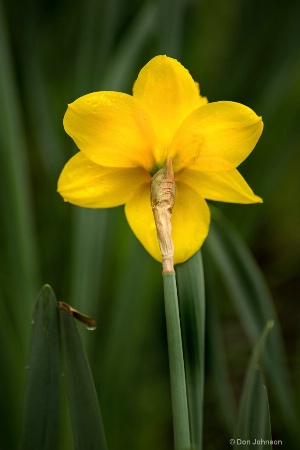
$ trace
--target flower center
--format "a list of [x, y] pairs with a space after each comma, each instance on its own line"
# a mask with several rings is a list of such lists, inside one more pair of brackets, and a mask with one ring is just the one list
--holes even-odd
[[152, 177], [164, 166], [165, 162], [161, 163], [158, 163], [153, 166], [149, 171], [149, 172]]

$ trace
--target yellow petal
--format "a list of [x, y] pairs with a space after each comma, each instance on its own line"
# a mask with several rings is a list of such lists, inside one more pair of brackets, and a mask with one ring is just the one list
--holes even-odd
[[157, 56], [148, 62], [140, 72], [133, 88], [133, 96], [140, 100], [150, 114], [159, 140], [160, 146], [159, 152], [156, 156], [157, 163], [164, 162], [166, 155], [167, 149], [176, 130], [185, 118], [194, 110], [208, 101], [199, 95], [199, 86], [194, 81], [188, 71], [177, 60], [164, 56]]
[[206, 199], [225, 202], [240, 203], [246, 204], [253, 203], [261, 203], [262, 199], [255, 195], [240, 173], [235, 169], [228, 172], [219, 172], [215, 173], [211, 172], [203, 172], [195, 170], [185, 169], [177, 174], [178, 179], [186, 183], [194, 189], [201, 196]]
[[118, 206], [124, 204], [138, 187], [142, 183], [149, 179], [150, 183], [150, 176], [148, 172], [141, 168], [131, 168], [127, 169], [111, 168], [100, 166], [90, 161], [80, 152], [79, 152], [68, 161], [63, 170], [58, 181], [58, 191], [66, 201], [82, 207], [95, 208], [105, 208]]
[[[195, 191], [185, 184], [178, 182], [176, 185], [176, 194], [175, 203], [172, 216], [172, 234], [174, 245], [174, 263], [177, 264], [185, 261], [193, 255], [201, 246], [208, 233], [210, 218], [210, 214], [209, 209], [206, 203]], [[143, 184], [125, 205], [126, 216], [129, 224], [137, 237], [148, 252], [157, 260], [161, 262], [161, 257], [153, 215], [150, 203], [150, 184]]]
[[193, 165], [197, 169], [206, 170], [206, 163], [208, 158], [212, 162], [215, 158], [216, 164], [215, 168], [211, 163], [211, 170], [229, 170], [225, 167], [221, 168], [219, 162], [223, 160], [235, 168], [248, 156], [255, 146], [263, 130], [263, 121], [251, 109], [239, 103], [222, 101], [204, 105], [189, 115], [177, 131], [172, 142], [169, 157], [173, 157], [174, 170], [177, 171], [185, 167]]
[[208, 234], [210, 221], [210, 212], [206, 201], [187, 185], [184, 183], [176, 182], [176, 196], [172, 216], [172, 234], [175, 251], [174, 254], [174, 264], [185, 262], [187, 260], [197, 252], [202, 245]]
[[162, 260], [158, 243], [155, 224], [150, 201], [150, 181], [140, 186], [136, 192], [125, 205], [125, 212], [129, 225], [146, 250], [156, 259], [160, 262]]
[[153, 152], [155, 151], [156, 139], [149, 116], [141, 104], [131, 96], [118, 92], [96, 92], [82, 97], [70, 104], [64, 118], [64, 126], [66, 131], [72, 138], [80, 150], [92, 161], [103, 166], [124, 168], [140, 166], [150, 170], [154, 164]]

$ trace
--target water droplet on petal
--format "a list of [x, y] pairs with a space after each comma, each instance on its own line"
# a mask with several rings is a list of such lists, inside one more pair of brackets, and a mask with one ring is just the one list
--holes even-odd
[[93, 194], [95, 191], [95, 187], [91, 186], [90, 186], [86, 188], [86, 191], [89, 193]]

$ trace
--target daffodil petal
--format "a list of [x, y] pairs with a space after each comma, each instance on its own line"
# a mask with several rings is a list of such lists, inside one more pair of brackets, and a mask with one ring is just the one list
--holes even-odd
[[[206, 170], [205, 165], [208, 159], [212, 162], [215, 158], [216, 164], [215, 168], [211, 164], [211, 170], [221, 170], [219, 163], [222, 160], [232, 165], [232, 168], [236, 168], [251, 152], [255, 146], [263, 130], [263, 122], [251, 109], [239, 103], [222, 101], [213, 103], [206, 104], [189, 115], [179, 128], [174, 136], [168, 156], [172, 158], [175, 171], [191, 165], [199, 169]], [[224, 166], [224, 171], [229, 169]]]
[[151, 179], [149, 173], [145, 170], [141, 168], [131, 168], [125, 169], [113, 168], [109, 168], [98, 165], [89, 160], [80, 151], [68, 161], [63, 170], [58, 181], [58, 191], [66, 201], [82, 207], [95, 208], [105, 208], [118, 206], [124, 204], [141, 183]]
[[159, 152], [156, 156], [157, 162], [161, 162], [166, 156], [167, 149], [176, 130], [185, 118], [194, 110], [203, 104], [207, 103], [207, 99], [199, 96], [199, 85], [195, 83], [188, 71], [177, 60], [161, 55], [155, 57], [146, 64], [140, 72], [133, 88], [133, 96], [141, 101], [151, 116], [160, 144]]
[[[208, 233], [210, 218], [210, 214], [209, 209], [204, 199], [200, 197], [194, 190], [184, 183], [178, 182], [176, 185], [176, 196], [172, 216], [172, 236], [174, 244], [174, 264], [183, 262], [190, 258], [201, 246]], [[150, 184], [143, 184], [125, 205], [125, 213], [130, 226], [137, 237], [145, 248], [153, 257], [159, 261], [162, 259], [157, 239], [157, 234], [150, 201]]]
[[92, 161], [102, 166], [128, 168], [141, 166], [149, 170], [154, 166], [153, 152], [157, 144], [150, 117], [141, 104], [131, 96], [118, 92], [108, 92], [104, 91], [89, 94], [81, 97], [68, 106], [64, 119], [65, 130], [72, 138], [80, 150]]
[[125, 212], [127, 220], [131, 228], [138, 239], [149, 253], [157, 260], [162, 261], [161, 255], [157, 238], [156, 228], [150, 201], [150, 181], [140, 186], [136, 192], [125, 205]]
[[254, 194], [252, 190], [240, 173], [235, 169], [228, 172], [203, 172], [189, 169], [185, 169], [177, 174], [179, 179], [195, 189], [196, 192], [205, 199], [226, 202], [247, 204], [252, 203], [261, 203], [262, 199]]
[[174, 264], [185, 262], [187, 260], [199, 250], [207, 236], [209, 230], [210, 218], [210, 212], [207, 204], [203, 197], [199, 196], [197, 192], [189, 186], [181, 182], [176, 182], [176, 193], [175, 202], [172, 214], [172, 235], [174, 246]]
[[[222, 171], [227, 171], [235, 169], [235, 168], [234, 164], [228, 161], [221, 158], [214, 157], [208, 158], [210, 157], [202, 157], [201, 160], [201, 171], [204, 171], [203, 172], [207, 171], [212, 172], [210, 171], [217, 172]], [[195, 165], [195, 170], [197, 170], [197, 168]]]

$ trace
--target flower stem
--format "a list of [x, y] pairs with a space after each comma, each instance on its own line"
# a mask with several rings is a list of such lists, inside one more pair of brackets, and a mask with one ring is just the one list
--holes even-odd
[[175, 185], [174, 174], [172, 164], [172, 159], [169, 158], [163, 167], [152, 177], [151, 184], [151, 204], [157, 231], [157, 235], [162, 257], [165, 309], [167, 330], [170, 374], [173, 420], [175, 450], [188, 450], [191, 448], [186, 384], [182, 342], [179, 311], [176, 281], [173, 263], [174, 247], [171, 234], [172, 229], [171, 222], [172, 209], [175, 201]]
[[188, 411], [187, 397], [184, 364], [179, 313], [177, 292], [175, 272], [163, 272], [164, 293], [168, 343], [170, 374], [171, 388], [173, 419], [174, 432], [175, 450], [186, 450], [191, 449]]

